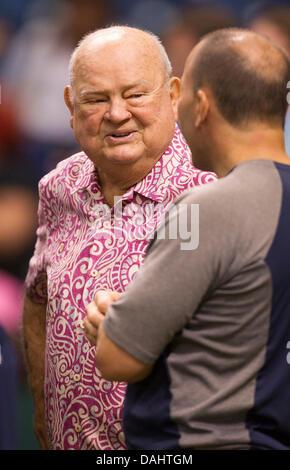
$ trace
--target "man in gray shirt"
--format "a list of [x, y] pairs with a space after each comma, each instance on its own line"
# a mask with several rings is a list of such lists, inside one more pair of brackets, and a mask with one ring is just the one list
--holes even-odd
[[[199, 168], [216, 172], [220, 178], [217, 182], [185, 193], [176, 201], [149, 248], [144, 265], [123, 295], [99, 293], [87, 309], [88, 315], [84, 325], [87, 338], [94, 343], [97, 338], [96, 360], [104, 377], [109, 380], [123, 380], [129, 382], [124, 409], [124, 427], [128, 449], [290, 449], [290, 350], [290, 284], [290, 164], [284, 148], [283, 126], [286, 109], [286, 85], [289, 78], [289, 61], [284, 51], [264, 37], [245, 30], [229, 29], [214, 32], [207, 36], [194, 48], [187, 61], [182, 80], [182, 95], [179, 105], [179, 118], [183, 132], [191, 148], [194, 162]], [[184, 225], [199, 235], [189, 250], [184, 239]]]

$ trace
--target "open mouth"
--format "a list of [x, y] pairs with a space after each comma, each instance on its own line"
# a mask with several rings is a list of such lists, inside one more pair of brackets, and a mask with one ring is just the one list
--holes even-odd
[[106, 137], [109, 141], [113, 143], [117, 143], [126, 142], [133, 138], [136, 132], [134, 131], [129, 131], [127, 132], [116, 132], [108, 134]]

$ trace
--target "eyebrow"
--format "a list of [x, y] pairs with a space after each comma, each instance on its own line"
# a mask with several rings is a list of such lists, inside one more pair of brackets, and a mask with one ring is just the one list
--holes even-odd
[[80, 91], [80, 98], [91, 95], [103, 95], [107, 93], [105, 91], [89, 90], [88, 90], [85, 89]]
[[[103, 95], [107, 94], [107, 91], [105, 90], [84, 89], [80, 91], [80, 98], [81, 98], [92, 95]], [[136, 88], [140, 86], [147, 86], [151, 83], [145, 80], [142, 80], [142, 81], [134, 83], [131, 84], [125, 87], [124, 88], [125, 91]]]

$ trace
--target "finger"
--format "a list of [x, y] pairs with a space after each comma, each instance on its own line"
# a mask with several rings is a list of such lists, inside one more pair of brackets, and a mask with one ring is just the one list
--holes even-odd
[[96, 346], [97, 342], [97, 338], [88, 334], [85, 335], [88, 341], [92, 346]]
[[83, 321], [83, 325], [84, 333], [87, 338], [91, 344], [96, 345], [97, 338], [98, 334], [98, 328], [93, 325], [88, 319], [87, 316]]
[[112, 294], [112, 298], [113, 302], [117, 301], [121, 296], [122, 294], [118, 292], [115, 291], [110, 294]]
[[88, 321], [97, 327], [98, 327], [101, 317], [102, 319], [102, 314], [99, 310], [97, 306], [94, 301], [92, 302], [86, 306], [87, 317]]
[[121, 294], [117, 292], [113, 292], [99, 291], [96, 295], [94, 299], [94, 301], [99, 311], [104, 315], [105, 315], [109, 306], [119, 298]]
[[85, 332], [94, 336], [95, 335], [96, 335], [98, 331], [98, 327], [99, 323], [93, 323], [87, 318], [89, 317], [85, 317], [85, 318], [83, 321], [83, 327]]
[[93, 335], [90, 333], [86, 331], [84, 331], [85, 336], [91, 345], [96, 346], [97, 342], [97, 335]]

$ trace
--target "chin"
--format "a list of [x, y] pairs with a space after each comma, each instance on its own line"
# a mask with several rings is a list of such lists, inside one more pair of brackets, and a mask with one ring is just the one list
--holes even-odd
[[125, 153], [127, 152], [121, 153], [120, 151], [120, 153], [107, 156], [107, 161], [112, 162], [110, 163], [122, 164], [126, 165], [127, 164], [131, 164], [135, 163], [141, 159], [142, 157], [143, 156], [139, 154]]
[[143, 158], [145, 153], [143, 148], [139, 148], [135, 146], [133, 147], [135, 148], [131, 148], [128, 146], [119, 146], [113, 150], [113, 149], [105, 154], [105, 156], [108, 162], [116, 163], [121, 164], [132, 164]]

